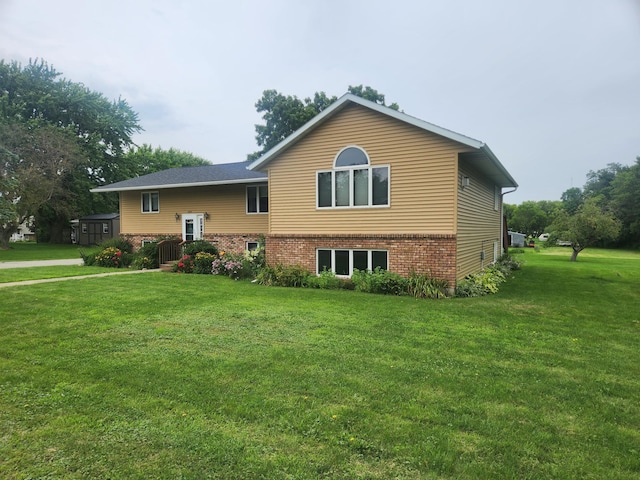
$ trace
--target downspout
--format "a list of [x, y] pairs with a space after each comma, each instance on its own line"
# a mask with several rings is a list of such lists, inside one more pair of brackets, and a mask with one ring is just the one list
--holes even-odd
[[516, 187], [509, 191], [501, 193], [501, 217], [500, 242], [502, 247], [505, 251], [502, 253], [506, 253], [509, 251], [504, 249], [505, 240], [504, 235], [505, 230], [504, 219], [504, 196], [511, 193], [515, 192], [518, 188], [517, 185]]

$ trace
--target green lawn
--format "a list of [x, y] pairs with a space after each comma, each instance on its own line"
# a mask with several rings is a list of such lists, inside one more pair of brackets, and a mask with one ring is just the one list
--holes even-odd
[[31, 267], [21, 268], [10, 268], [0, 269], [0, 283], [18, 282], [21, 281], [43, 279], [80, 276], [103, 273], [110, 273], [118, 271], [112, 268], [78, 265], [72, 265], [70, 266]]
[[566, 248], [524, 253], [525, 265], [495, 296], [431, 301], [363, 294], [356, 292], [272, 288], [210, 276], [146, 273], [0, 289], [0, 470], [2, 478], [209, 478], [232, 479], [399, 478], [640, 479], [640, 253], [586, 250], [571, 264]]
[[0, 262], [13, 261], [46, 260], [68, 259], [73, 258], [80, 258], [80, 251], [89, 252], [97, 251], [97, 247], [80, 247], [76, 245], [59, 245], [42, 243], [28, 242], [11, 242], [8, 250], [0, 250]]

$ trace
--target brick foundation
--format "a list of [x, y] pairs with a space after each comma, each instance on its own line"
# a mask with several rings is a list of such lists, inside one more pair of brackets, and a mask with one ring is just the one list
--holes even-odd
[[450, 286], [456, 286], [456, 235], [417, 235], [413, 234], [379, 235], [287, 235], [266, 235], [266, 262], [271, 265], [279, 264], [300, 265], [314, 273], [316, 269], [316, 248], [373, 249], [383, 249], [388, 251], [389, 270], [407, 277], [411, 272], [426, 273], [436, 278], [447, 280]]
[[[240, 254], [244, 252], [246, 248], [246, 242], [257, 242], [262, 234], [256, 233], [248, 234], [205, 234], [203, 239], [217, 246], [220, 251], [226, 251]], [[160, 237], [165, 237], [166, 235], [154, 233], [146, 234], [121, 234], [121, 236], [129, 240], [133, 244], [134, 251], [141, 247], [143, 240], [155, 240]]]

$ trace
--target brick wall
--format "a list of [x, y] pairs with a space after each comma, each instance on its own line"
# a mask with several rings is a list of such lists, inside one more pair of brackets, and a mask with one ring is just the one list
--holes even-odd
[[[256, 233], [254, 234], [205, 234], [203, 239], [216, 245], [220, 251], [227, 251], [235, 253], [244, 253], [246, 242], [257, 242], [261, 234]], [[155, 240], [166, 235], [155, 233], [149, 233], [147, 234], [123, 234], [122, 236], [128, 239], [133, 245], [134, 251], [141, 247], [143, 240]]]
[[383, 249], [388, 251], [389, 270], [407, 277], [411, 272], [426, 273], [434, 277], [447, 280], [452, 287], [456, 284], [456, 235], [361, 235], [356, 234], [331, 236], [323, 235], [266, 235], [266, 253], [267, 263], [271, 265], [277, 264], [300, 265], [312, 272], [316, 269], [316, 248], [373, 249]]

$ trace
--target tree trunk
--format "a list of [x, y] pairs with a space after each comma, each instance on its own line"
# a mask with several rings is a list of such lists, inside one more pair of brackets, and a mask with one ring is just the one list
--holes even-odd
[[572, 250], [571, 262], [575, 262], [580, 251], [582, 251], [582, 248], [573, 247]]

